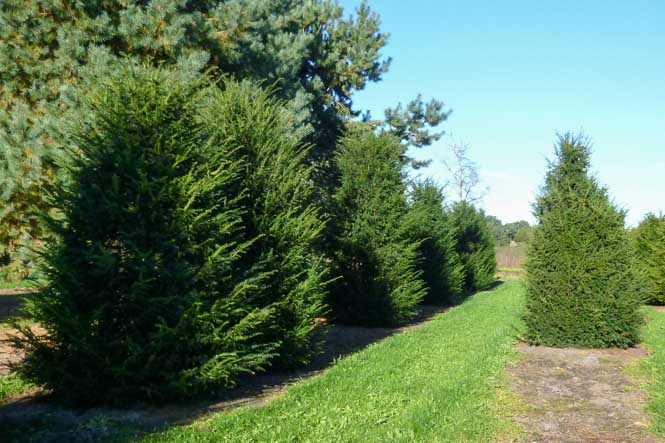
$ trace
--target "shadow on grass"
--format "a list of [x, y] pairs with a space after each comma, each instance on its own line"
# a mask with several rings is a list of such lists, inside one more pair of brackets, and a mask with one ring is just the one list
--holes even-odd
[[0, 324], [6, 321], [10, 318], [18, 314], [19, 309], [23, 306], [24, 302], [24, 295], [0, 295]]
[[[47, 395], [36, 393], [16, 398], [0, 405], [0, 433], [7, 442], [54, 442], [67, 441], [71, 443], [92, 441], [129, 442], [149, 433], [158, 432], [172, 426], [189, 424], [205, 415], [222, 411], [228, 411], [241, 406], [259, 406], [282, 393], [289, 385], [317, 374], [334, 364], [337, 359], [353, 353], [394, 334], [411, 329], [447, 310], [450, 306], [421, 306], [418, 315], [405, 325], [392, 328], [371, 328], [337, 325], [324, 326], [320, 329], [321, 349], [309, 365], [298, 371], [288, 373], [272, 372], [240, 377], [236, 387], [215, 397], [163, 405], [137, 405], [123, 409], [100, 407], [84, 409], [66, 408]], [[468, 298], [468, 294], [455, 298], [453, 305], [461, 304]], [[497, 281], [488, 291], [498, 286], [503, 282]]]

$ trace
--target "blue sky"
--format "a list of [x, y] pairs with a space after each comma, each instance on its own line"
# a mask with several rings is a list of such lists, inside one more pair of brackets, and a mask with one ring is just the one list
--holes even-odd
[[[422, 173], [444, 182], [448, 174], [440, 162], [450, 157], [446, 143], [452, 140], [470, 145], [470, 155], [479, 165], [481, 177], [489, 190], [482, 203], [487, 212], [507, 222], [522, 219], [532, 220], [530, 205], [543, 179], [547, 158], [551, 158], [557, 133], [582, 130], [593, 142], [593, 168], [600, 182], [608, 187], [615, 201], [628, 211], [627, 223], [635, 224], [648, 212], [665, 211], [665, 1], [514, 1], [370, 0], [369, 5], [382, 16], [382, 29], [391, 35], [384, 54], [393, 58], [391, 69], [382, 82], [369, 85], [354, 95], [356, 108], [370, 110], [375, 117], [381, 117], [383, 109], [422, 93], [425, 99], [436, 98], [443, 100], [454, 112], [443, 126], [448, 136], [433, 146], [414, 153], [421, 158], [432, 158], [432, 165]], [[361, 0], [341, 0], [347, 15]]]

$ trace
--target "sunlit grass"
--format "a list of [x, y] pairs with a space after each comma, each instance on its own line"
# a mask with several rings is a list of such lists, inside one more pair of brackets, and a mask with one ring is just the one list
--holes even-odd
[[283, 442], [325, 442], [340, 441], [351, 442], [426, 441], [473, 442], [510, 441], [519, 431], [511, 421], [508, 413], [516, 400], [502, 385], [505, 365], [517, 356], [512, 346], [516, 339], [523, 300], [523, 285], [521, 281], [511, 281], [492, 291], [480, 293], [423, 326], [372, 345], [365, 350], [340, 360], [338, 364], [320, 376], [294, 386], [282, 397], [263, 407], [241, 409], [228, 413], [221, 413], [187, 427], [177, 427], [145, 438], [145, 442], [241, 442], [260, 441]]
[[643, 332], [643, 340], [645, 345], [650, 349], [651, 355], [642, 361], [640, 367], [640, 372], [646, 375], [648, 379], [646, 386], [648, 393], [648, 401], [647, 410], [651, 418], [651, 423], [652, 431], [656, 433], [660, 436], [665, 437], [665, 312], [661, 312], [649, 307], [644, 309], [648, 320]]
[[33, 387], [34, 386], [25, 381], [18, 376], [13, 374], [5, 376], [0, 376], [0, 402], [6, 400], [7, 398], [25, 391]]

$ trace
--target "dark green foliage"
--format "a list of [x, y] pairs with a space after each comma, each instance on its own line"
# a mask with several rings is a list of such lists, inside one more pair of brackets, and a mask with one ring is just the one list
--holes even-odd
[[419, 243], [419, 253], [418, 268], [422, 273], [422, 278], [427, 288], [427, 293], [424, 299], [424, 303], [437, 304], [450, 303], [455, 295], [462, 292], [464, 283], [464, 269], [457, 251], [455, 229], [450, 218], [443, 205], [444, 197], [441, 188], [433, 182], [428, 180], [414, 184], [410, 194], [410, 202], [408, 218], [409, 232], [414, 241]]
[[276, 92], [284, 100], [294, 126], [313, 129], [307, 137], [316, 144], [308, 152], [319, 165], [318, 182], [330, 182], [330, 162], [336, 138], [341, 134], [344, 119], [357, 113], [352, 106], [351, 94], [372, 81], [378, 81], [389, 66], [389, 60], [381, 61], [379, 53], [388, 37], [379, 31], [379, 17], [363, 3], [353, 16], [344, 17], [342, 7], [330, 0], [305, 1], [226, 0], [198, 1], [175, 0], [76, 2], [61, 0], [3, 0], [0, 4], [0, 175], [0, 254], [10, 253], [13, 263], [5, 272], [22, 279], [31, 272], [31, 250], [35, 243], [49, 235], [40, 217], [51, 209], [44, 197], [50, 190], [60, 188], [67, 175], [58, 166], [69, 153], [53, 134], [62, 131], [66, 122], [80, 118], [80, 100], [75, 86], [106, 71], [126, 57], [145, 63], [175, 65], [194, 79], [206, 68], [216, 68], [239, 79], [250, 79], [277, 87]]
[[650, 303], [665, 304], [665, 216], [662, 215], [648, 214], [638, 227], [633, 230], [632, 234], [634, 241], [639, 265], [646, 278], [649, 299]]
[[607, 191], [589, 173], [590, 150], [585, 139], [577, 136], [566, 135], [560, 138], [556, 151], [556, 160], [550, 164], [544, 185], [536, 203], [534, 213], [539, 222], [528, 250], [527, 270], [528, 276], [528, 297], [524, 318], [526, 326], [526, 338], [530, 343], [543, 345], [599, 348], [632, 346], [638, 339], [641, 319], [638, 309], [641, 302], [641, 283], [636, 272], [632, 249], [624, 225], [624, 212], [618, 209], [610, 202]]
[[[283, 358], [306, 359], [313, 318], [321, 310], [321, 268], [311, 248], [323, 225], [310, 201], [311, 187], [307, 169], [302, 167], [303, 151], [281, 111], [281, 105], [250, 85], [224, 84], [224, 93], [170, 72], [130, 66], [103, 82], [86, 104], [86, 123], [75, 128], [70, 139], [82, 153], [71, 166], [72, 185], [55, 196], [55, 205], [63, 217], [51, 220], [58, 238], [45, 253], [49, 283], [28, 306], [30, 316], [47, 330], [48, 336], [37, 336], [24, 326], [17, 343], [28, 355], [19, 372], [26, 378], [55, 391], [67, 401], [79, 403], [117, 403], [133, 399], [158, 400], [192, 395], [233, 385], [238, 374], [266, 368], [278, 353]], [[270, 174], [265, 169], [268, 158], [273, 165]]]
[[464, 268], [465, 279], [463, 288], [469, 292], [486, 288], [496, 281], [496, 262], [494, 238], [489, 226], [486, 221], [486, 217], [482, 211], [477, 209], [469, 202], [459, 201], [452, 208], [452, 219], [456, 232], [457, 250]]
[[444, 132], [432, 133], [431, 130], [447, 119], [450, 113], [444, 110], [444, 104], [438, 100], [433, 100], [426, 104], [422, 100], [421, 95], [407, 104], [406, 109], [402, 109], [401, 103], [395, 108], [385, 110], [385, 124], [390, 132], [408, 145], [418, 147], [427, 146], [440, 139]]
[[311, 352], [310, 337], [314, 327], [314, 318], [322, 315], [324, 293], [322, 279], [325, 271], [320, 258], [315, 252], [325, 225], [314, 202], [314, 185], [311, 179], [312, 168], [305, 162], [309, 149], [301, 144], [301, 134], [293, 130], [289, 113], [284, 110], [284, 103], [273, 99], [269, 94], [248, 83], [224, 82], [223, 92], [214, 91], [212, 101], [203, 112], [207, 127], [219, 144], [223, 144], [242, 162], [243, 216], [246, 237], [253, 240], [241, 262], [254, 273], [265, 274], [267, 280], [256, 286], [254, 304], [271, 306], [275, 312], [273, 332], [263, 334], [280, 344], [276, 349], [278, 356], [275, 362], [281, 367], [295, 366], [308, 361]]
[[334, 314], [340, 321], [368, 325], [394, 324], [404, 321], [414, 314], [416, 305], [424, 296], [426, 291], [417, 268], [419, 242], [412, 241], [408, 232], [406, 191], [404, 167], [408, 160], [405, 155], [405, 148], [396, 137], [386, 133], [377, 135], [362, 125], [356, 129], [351, 129], [341, 141], [341, 148], [336, 158], [341, 177], [341, 184], [336, 194], [339, 211], [339, 220], [335, 262], [337, 275], [342, 276], [332, 285], [331, 304]]

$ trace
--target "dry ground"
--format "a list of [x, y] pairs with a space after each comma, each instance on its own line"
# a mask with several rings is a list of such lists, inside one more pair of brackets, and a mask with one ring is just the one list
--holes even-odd
[[600, 350], [565, 349], [530, 346], [521, 343], [518, 348], [523, 354], [522, 361], [510, 370], [512, 389], [526, 402], [526, 409], [516, 419], [528, 433], [528, 442], [635, 442], [646, 443], [662, 441], [648, 432], [649, 421], [644, 411], [646, 393], [639, 389], [637, 381], [626, 374], [626, 367], [647, 354], [643, 348]]

